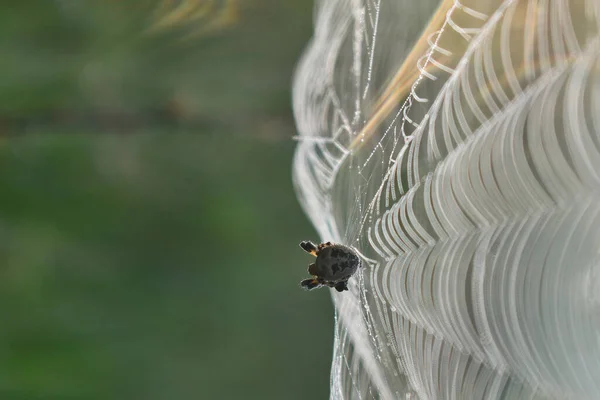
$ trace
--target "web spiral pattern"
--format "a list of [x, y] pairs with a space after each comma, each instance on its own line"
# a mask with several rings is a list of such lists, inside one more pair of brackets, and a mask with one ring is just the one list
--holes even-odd
[[293, 177], [301, 203], [323, 239], [353, 245], [365, 258], [365, 267], [350, 283], [350, 292], [332, 293], [336, 309], [335, 345], [331, 375], [331, 399], [600, 399], [600, 100], [600, 3], [593, 0], [450, 1], [320, 0], [317, 4], [314, 36], [299, 65], [294, 82], [294, 107], [299, 134]]

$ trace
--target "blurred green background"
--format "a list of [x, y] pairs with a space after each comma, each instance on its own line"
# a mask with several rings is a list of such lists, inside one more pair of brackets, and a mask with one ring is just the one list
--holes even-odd
[[[294, 66], [311, 35], [312, 1], [248, 0], [215, 2], [209, 12], [199, 12], [202, 1], [38, 0], [5, 4], [0, 15], [0, 286], [0, 399], [322, 399], [328, 397], [333, 315], [328, 289], [307, 293], [297, 287], [311, 258], [297, 246], [302, 239], [318, 239], [296, 201], [291, 182], [294, 124], [290, 106], [290, 86]], [[176, 13], [181, 5], [197, 11]]]

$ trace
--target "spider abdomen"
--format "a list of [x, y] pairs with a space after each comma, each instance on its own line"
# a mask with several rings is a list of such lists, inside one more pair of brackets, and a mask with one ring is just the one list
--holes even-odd
[[353, 250], [346, 246], [337, 244], [335, 244], [319, 251], [315, 264], [315, 273], [321, 278], [328, 281], [338, 281], [343, 280], [353, 275], [360, 265], [360, 259]]

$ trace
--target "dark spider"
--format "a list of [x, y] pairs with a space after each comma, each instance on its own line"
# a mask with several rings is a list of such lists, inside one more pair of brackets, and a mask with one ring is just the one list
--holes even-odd
[[361, 259], [352, 248], [339, 244], [335, 244], [330, 242], [322, 243], [317, 246], [309, 241], [304, 241], [300, 243], [300, 247], [312, 255], [317, 257], [315, 263], [309, 265], [308, 271], [312, 278], [301, 281], [300, 286], [307, 290], [311, 290], [323, 286], [335, 288], [339, 293], [348, 289], [347, 283], [349, 279], [358, 269], [361, 265]]

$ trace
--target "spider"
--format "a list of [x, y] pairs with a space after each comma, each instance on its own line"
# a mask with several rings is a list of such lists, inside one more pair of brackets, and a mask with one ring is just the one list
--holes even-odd
[[316, 262], [309, 265], [308, 272], [314, 277], [300, 281], [300, 286], [306, 290], [310, 290], [324, 286], [335, 288], [339, 293], [348, 289], [347, 283], [349, 279], [358, 269], [361, 265], [361, 261], [358, 255], [352, 248], [339, 244], [335, 244], [330, 242], [322, 243], [317, 246], [309, 241], [304, 241], [300, 243], [300, 247], [312, 255], [317, 257]]

